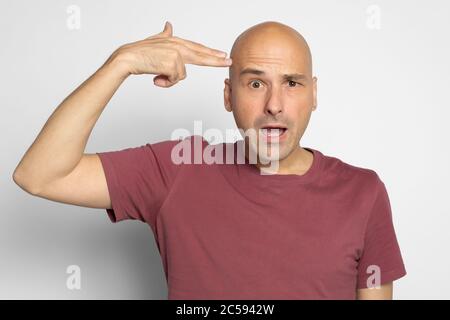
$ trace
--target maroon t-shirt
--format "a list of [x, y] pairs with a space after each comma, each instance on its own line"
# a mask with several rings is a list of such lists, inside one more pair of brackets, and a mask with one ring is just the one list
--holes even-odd
[[[104, 169], [112, 205], [107, 211], [112, 223], [132, 218], [147, 223], [153, 232], [161, 256], [168, 287], [168, 299], [356, 299], [356, 289], [389, 282], [404, 276], [406, 272], [393, 225], [390, 203], [385, 186], [375, 171], [350, 165], [334, 157], [328, 156], [313, 148], [303, 147], [314, 154], [311, 168], [304, 175], [286, 174], [262, 175], [257, 167], [250, 163], [236, 164], [237, 143], [222, 143], [224, 164], [175, 164], [171, 157], [172, 148], [181, 140], [167, 140], [161, 142], [109, 152], [98, 153]], [[198, 135], [185, 138], [194, 146], [193, 137], [200, 138], [201, 149], [210, 145]], [[235, 161], [226, 161], [231, 149]]]

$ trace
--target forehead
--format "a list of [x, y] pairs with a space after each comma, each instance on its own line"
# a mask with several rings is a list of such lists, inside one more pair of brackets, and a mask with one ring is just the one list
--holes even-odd
[[243, 68], [239, 71], [239, 77], [243, 78], [253, 76], [260, 76], [264, 77], [271, 76], [272, 72], [275, 77], [283, 78], [282, 79], [299, 81], [302, 80], [308, 80], [309, 78], [307, 73], [299, 72], [278, 72], [274, 71], [270, 72], [271, 71], [264, 70], [264, 68], [247, 67]]
[[285, 61], [270, 61], [267, 60], [259, 62], [254, 62], [248, 61], [244, 63], [234, 66], [235, 73], [238, 78], [244, 78], [257, 76], [269, 78], [270, 77], [287, 79], [302, 80], [308, 79], [309, 72], [307, 67], [290, 63], [285, 63]]
[[261, 42], [255, 45], [243, 47], [233, 59], [233, 73], [239, 76], [245, 76], [249, 74], [249, 72], [241, 72], [250, 69], [264, 71], [264, 75], [273, 74], [284, 74], [301, 73], [308, 74], [310, 71], [310, 60], [308, 56], [308, 52], [303, 48], [294, 44], [278, 44], [273, 42], [267, 43]]

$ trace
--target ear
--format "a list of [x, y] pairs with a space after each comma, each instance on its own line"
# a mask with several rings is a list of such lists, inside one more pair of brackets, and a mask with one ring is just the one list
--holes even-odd
[[317, 107], [317, 77], [313, 77], [313, 103], [312, 110], [315, 110]]
[[227, 77], [224, 81], [225, 86], [224, 87], [224, 103], [225, 109], [229, 112], [233, 111], [232, 110], [231, 97], [232, 92], [231, 91], [231, 83], [229, 79]]

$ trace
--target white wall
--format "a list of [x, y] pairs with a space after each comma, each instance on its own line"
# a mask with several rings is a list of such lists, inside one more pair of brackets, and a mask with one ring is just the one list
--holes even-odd
[[[177, 1], [49, 1], [1, 1], [0, 13], [0, 128], [1, 132], [0, 263], [0, 298], [86, 298], [134, 298], [165, 299], [167, 292], [162, 266], [154, 239], [147, 226], [133, 220], [112, 225], [104, 210], [66, 205], [30, 196], [13, 183], [11, 176], [15, 167], [54, 109], [72, 90], [93, 73], [117, 46], [160, 32], [166, 19], [172, 22], [175, 35], [228, 51], [237, 35], [250, 26], [266, 20], [276, 20], [292, 26], [303, 34], [311, 46], [319, 89], [318, 109], [314, 113], [302, 143], [355, 165], [372, 168], [380, 174], [389, 192], [397, 234], [408, 275], [395, 283], [395, 299], [448, 299], [450, 260], [447, 246], [450, 242], [450, 207], [449, 203], [450, 157], [448, 138], [450, 66], [449, 1], [357, 1], [353, 0], [329, 1]], [[151, 76], [130, 77], [118, 91], [102, 115], [91, 135], [86, 152], [108, 151], [168, 139], [175, 128], [193, 129], [193, 120], [203, 120], [204, 127], [224, 130], [235, 126], [232, 116], [223, 109], [223, 82], [228, 70], [187, 65], [188, 78], [170, 89], [154, 87]], [[66, 286], [66, 267], [73, 264], [80, 266], [82, 274], [82, 290], [69, 290]], [[70, 29], [67, 25], [70, 4], [80, 8], [80, 29]], [[378, 9], [380, 29], [373, 29], [378, 20], [372, 20]]]

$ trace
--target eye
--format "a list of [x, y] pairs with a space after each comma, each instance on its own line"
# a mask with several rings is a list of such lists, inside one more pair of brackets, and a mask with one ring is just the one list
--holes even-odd
[[289, 86], [294, 87], [297, 85], [302, 85], [300, 83], [290, 80], [289, 82]]
[[[255, 89], [259, 88], [261, 84], [258, 80], [254, 80], [250, 82], [251, 87]], [[255, 87], [256, 86], [252, 85], [256, 83], [258, 85]]]

